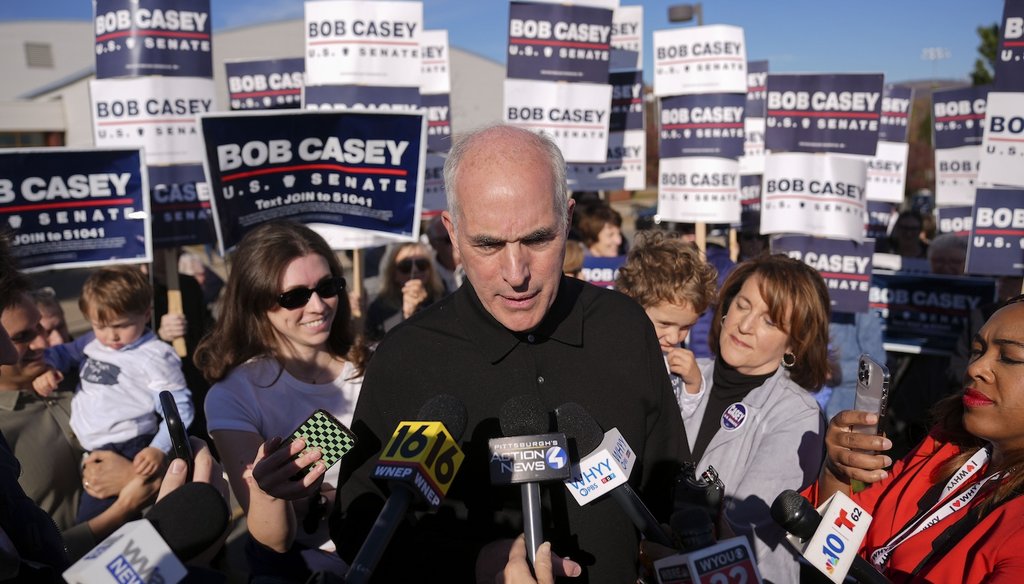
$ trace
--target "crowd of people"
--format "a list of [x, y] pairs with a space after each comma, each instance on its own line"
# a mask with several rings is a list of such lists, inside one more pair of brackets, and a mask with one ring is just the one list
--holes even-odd
[[[853, 411], [857, 357], [864, 352], [884, 360], [879, 321], [872, 315], [833, 315], [827, 286], [819, 273], [796, 259], [761, 252], [736, 264], [663, 230], [644, 232], [624, 243], [622, 216], [606, 204], [588, 202], [573, 219], [577, 201], [567, 193], [564, 160], [552, 142], [529, 132], [498, 124], [458, 139], [445, 162], [447, 210], [424, 227], [425, 242], [394, 244], [383, 256], [380, 292], [356, 319], [339, 257], [314, 230], [288, 221], [267, 223], [250, 230], [232, 254], [226, 283], [190, 255], [178, 264], [195, 288], [194, 317], [168, 313], [149, 277], [134, 266], [99, 267], [87, 280], [78, 303], [92, 330], [72, 339], [52, 291], [37, 290], [16, 270], [5, 240], [0, 248], [0, 529], [0, 577], [43, 582], [91, 549], [181, 479], [157, 394], [169, 390], [192, 433], [212, 440], [197, 443], [198, 481], [224, 474], [246, 522], [245, 568], [255, 582], [304, 582], [318, 574], [344, 575], [385, 505], [390, 490], [372, 476], [395, 428], [438, 394], [453, 396], [465, 407], [464, 462], [438, 511], [414, 510], [398, 524], [375, 572], [376, 582], [552, 582], [557, 576], [610, 584], [638, 581], [641, 535], [628, 514], [608, 497], [580, 507], [561, 484], [543, 486], [543, 544], [530, 566], [519, 488], [490, 485], [488, 440], [501, 437], [508, 403], [528, 395], [549, 413], [569, 403], [584, 408], [602, 429], [619, 431], [638, 461], [629, 481], [657, 519], [666, 525], [679, 500], [672, 488], [686, 469], [715, 470], [724, 487], [721, 505], [711, 510], [716, 537], [746, 536], [765, 582], [799, 582], [799, 555], [768, 511], [777, 495], [792, 488], [818, 504], [839, 490], [852, 496], [874, 516], [861, 553], [892, 581], [1008, 582], [1024, 572], [1024, 549], [1018, 548], [1024, 456], [1024, 369], [1024, 302], [1007, 291], [965, 330], [962, 361], [945, 359], [940, 372], [957, 373], [965, 386], [935, 388], [928, 398], [895, 400], [899, 414], [925, 427], [905, 458], [893, 454], [894, 439], [855, 430], [880, 421], [875, 413]], [[963, 274], [958, 240], [921, 241], [921, 216], [906, 212], [897, 218], [891, 244], [896, 253], [933, 260], [935, 273]], [[314, 411], [324, 411], [354, 432], [355, 446], [335, 466], [293, 433]], [[578, 280], [585, 258], [625, 256], [613, 291]], [[182, 360], [167, 342], [191, 336]]]

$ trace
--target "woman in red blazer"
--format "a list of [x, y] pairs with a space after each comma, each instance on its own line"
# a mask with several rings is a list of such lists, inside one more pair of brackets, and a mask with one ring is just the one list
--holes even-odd
[[826, 435], [827, 460], [818, 483], [804, 494], [821, 502], [838, 490], [850, 495], [850, 479], [856, 479], [872, 485], [852, 497], [874, 516], [860, 552], [894, 582], [967, 583], [1020, 582], [1024, 574], [1024, 496], [1024, 436], [1024, 295], [1014, 298], [992, 316], [974, 339], [963, 392], [936, 405], [939, 422], [930, 434], [913, 452], [886, 472], [892, 461], [883, 454], [871, 454], [863, 451], [883, 452], [892, 446], [885, 437], [855, 433], [851, 426], [877, 423], [877, 417], [866, 412], [843, 411], [832, 419]]

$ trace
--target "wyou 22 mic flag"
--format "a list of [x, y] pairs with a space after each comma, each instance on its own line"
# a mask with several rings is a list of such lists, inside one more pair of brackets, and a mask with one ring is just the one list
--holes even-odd
[[56, 268], [85, 267], [122, 263], [143, 263], [151, 260], [148, 189], [143, 153], [139, 150], [86, 150], [54, 148], [0, 150], [0, 224], [12, 230], [12, 252], [25, 272]]
[[822, 154], [774, 153], [767, 156], [763, 178], [761, 217], [761, 234], [800, 234], [851, 240], [861, 242], [864, 236], [866, 164], [864, 160], [851, 157]]
[[212, 61], [210, 0], [94, 0], [96, 79], [152, 75], [212, 78]]
[[878, 139], [883, 89], [883, 74], [843, 74], [829, 75], [807, 74], [769, 74], [767, 83], [765, 147], [773, 152], [828, 152], [874, 156]]
[[426, 127], [423, 113], [329, 112], [287, 111], [206, 115], [200, 120], [205, 146], [205, 171], [210, 180], [218, 237], [223, 252], [233, 247], [253, 226], [287, 218], [302, 223], [360, 229], [393, 240], [409, 241], [418, 237], [423, 185]]
[[324, 85], [364, 84], [379, 86], [420, 86], [422, 65], [420, 44], [423, 27], [422, 2], [380, 1], [324, 0], [305, 3], [305, 34], [307, 85]]

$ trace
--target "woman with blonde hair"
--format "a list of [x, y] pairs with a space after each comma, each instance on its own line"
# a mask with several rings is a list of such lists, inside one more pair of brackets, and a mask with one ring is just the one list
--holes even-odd
[[371, 341], [379, 341], [394, 327], [442, 297], [444, 293], [443, 285], [430, 257], [430, 252], [425, 245], [414, 242], [395, 245], [387, 255], [381, 277], [381, 291], [368, 308], [365, 329], [366, 338]]

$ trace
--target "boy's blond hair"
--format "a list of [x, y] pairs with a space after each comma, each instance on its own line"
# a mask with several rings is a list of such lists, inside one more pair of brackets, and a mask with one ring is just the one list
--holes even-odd
[[111, 322], [126, 314], [144, 314], [150, 309], [153, 291], [148, 279], [136, 266], [119, 265], [102, 268], [92, 273], [84, 283], [82, 293], [79, 299], [79, 306], [84, 316], [102, 323]]

